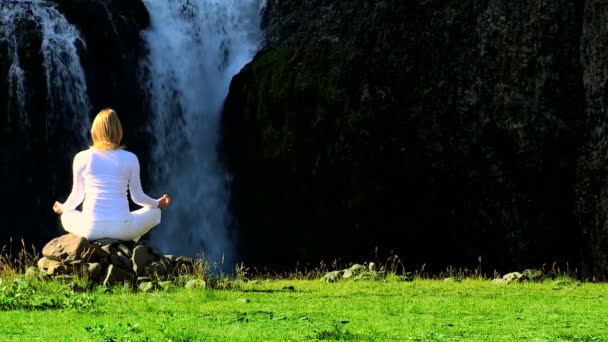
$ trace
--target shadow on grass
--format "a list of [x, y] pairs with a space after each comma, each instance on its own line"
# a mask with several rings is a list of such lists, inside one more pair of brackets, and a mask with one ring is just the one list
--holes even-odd
[[368, 336], [363, 336], [353, 333], [348, 330], [346, 326], [349, 322], [347, 321], [338, 321], [340, 322], [335, 322], [332, 328], [320, 331], [317, 331], [313, 338], [316, 340], [326, 340], [349, 341], [363, 341], [370, 340]]

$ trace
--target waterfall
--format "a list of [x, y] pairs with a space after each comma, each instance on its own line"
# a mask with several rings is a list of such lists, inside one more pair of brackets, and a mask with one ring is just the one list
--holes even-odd
[[6, 41], [8, 47], [10, 66], [8, 74], [9, 94], [9, 121], [13, 121], [20, 129], [27, 128], [30, 122], [30, 116], [38, 113], [26, 113], [26, 102], [27, 90], [26, 83], [28, 74], [21, 62], [19, 54], [19, 43], [31, 44], [31, 42], [23, 42], [19, 40], [25, 33], [23, 23], [33, 23], [40, 36], [41, 41], [40, 52], [45, 73], [46, 81], [47, 101], [48, 107], [45, 120], [45, 127], [47, 135], [58, 126], [75, 132], [82, 148], [88, 139], [90, 123], [89, 114], [90, 108], [84, 72], [80, 63], [78, 48], [85, 48], [85, 43], [77, 29], [67, 21], [65, 17], [50, 4], [44, 1], [30, 1], [24, 0], [4, 3], [0, 6], [0, 40]]
[[264, 2], [259, 0], [144, 0], [151, 17], [151, 28], [143, 34], [149, 48], [149, 56], [143, 68], [154, 118], [150, 125], [152, 136], [152, 173], [157, 194], [168, 193], [173, 197], [172, 207], [163, 213], [163, 220], [160, 227], [152, 231], [152, 242], [166, 252], [188, 255], [196, 255], [202, 252], [207, 258], [217, 260], [226, 257], [228, 265], [233, 255], [228, 208], [228, 189], [230, 178], [218, 161], [217, 150], [220, 113], [232, 78], [253, 56], [261, 42], [260, 11]]

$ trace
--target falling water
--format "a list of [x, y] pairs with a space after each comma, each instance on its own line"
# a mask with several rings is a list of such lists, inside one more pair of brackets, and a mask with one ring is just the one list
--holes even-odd
[[207, 257], [217, 260], [224, 257], [229, 258], [233, 255], [231, 237], [228, 231], [230, 220], [227, 210], [229, 177], [219, 163], [216, 149], [218, 138], [220, 112], [232, 77], [252, 58], [258, 47], [262, 36], [260, 29], [260, 10], [264, 2], [257, 0], [145, 0], [151, 18], [151, 29], [143, 34], [150, 50], [145, 66], [148, 91], [150, 95], [154, 118], [150, 127], [154, 136], [153, 147], [153, 176], [158, 194], [164, 192], [173, 196], [172, 209], [165, 212], [161, 226], [152, 232], [152, 239], [161, 249], [173, 253], [195, 255], [202, 252]]
[[63, 127], [67, 123], [69, 127], [64, 127], [75, 131], [83, 144], [87, 140], [90, 123], [88, 116], [90, 109], [85, 78], [78, 54], [78, 46], [85, 47], [85, 43], [77, 29], [67, 21], [65, 17], [50, 4], [44, 1], [23, 0], [2, 3], [0, 7], [0, 40], [6, 41], [11, 62], [8, 75], [9, 93], [9, 119], [17, 117], [21, 128], [29, 126], [29, 116], [34, 114], [25, 112], [27, 73], [21, 63], [18, 52], [19, 44], [24, 43], [19, 41], [23, 22], [34, 22], [41, 37], [41, 44], [40, 48], [46, 80], [48, 110], [46, 120], [47, 131], [52, 130], [56, 125]]

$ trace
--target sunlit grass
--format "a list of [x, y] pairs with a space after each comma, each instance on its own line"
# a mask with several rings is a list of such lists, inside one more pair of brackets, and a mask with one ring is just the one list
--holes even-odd
[[[520, 340], [543, 341], [608, 341], [608, 307], [605, 300], [608, 284], [580, 282], [563, 273], [556, 278], [538, 282], [504, 285], [493, 284], [482, 276], [481, 269], [465, 270], [452, 268], [434, 275], [429, 274], [423, 269], [408, 273], [398, 257], [393, 257], [381, 266], [364, 265], [369, 269], [375, 266], [382, 276], [371, 280], [355, 281], [342, 279], [332, 283], [321, 282], [319, 278], [326, 272], [343, 266], [336, 263], [279, 275], [252, 270], [242, 264], [237, 266], [234, 278], [212, 272], [214, 266], [199, 259], [187, 277], [206, 280], [207, 288], [187, 289], [178, 286], [165, 291], [138, 294], [130, 284], [108, 288], [92, 284], [85, 279], [48, 279], [35, 272], [24, 273], [38, 260], [36, 254], [23, 252], [12, 256], [3, 253], [0, 262], [0, 341], [15, 341], [299, 341], [303, 340], [416, 341], [507, 341]], [[457, 279], [449, 282], [442, 279], [449, 276]]]
[[[11, 323], [0, 325], [0, 336], [5, 340], [27, 340], [120, 341], [171, 340], [175, 341], [222, 340], [353, 340], [469, 340], [480, 341], [535, 340], [607, 340], [608, 308], [604, 298], [608, 285], [571, 281], [556, 287], [553, 281], [538, 283], [495, 285], [486, 280], [466, 279], [458, 283], [419, 279], [409, 282], [395, 280], [324, 283], [317, 280], [283, 280], [232, 281], [231, 290], [201, 289], [191, 290], [180, 288], [166, 292], [134, 293], [127, 287], [117, 287], [108, 292], [99, 289], [90, 292], [91, 302], [57, 309], [19, 309], [0, 312], [0, 321]], [[38, 290], [49, 294], [66, 292], [58, 282], [47, 282], [47, 288]]]

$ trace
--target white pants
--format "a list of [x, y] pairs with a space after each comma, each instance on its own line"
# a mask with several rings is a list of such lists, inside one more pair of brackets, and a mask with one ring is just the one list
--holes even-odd
[[161, 210], [158, 208], [145, 207], [130, 213], [130, 217], [124, 220], [93, 221], [87, 219], [81, 211], [76, 210], [64, 212], [61, 216], [61, 220], [64, 230], [70, 233], [87, 238], [89, 240], [95, 240], [107, 238], [116, 239], [124, 241], [132, 240], [136, 242], [145, 234], [161, 222]]

